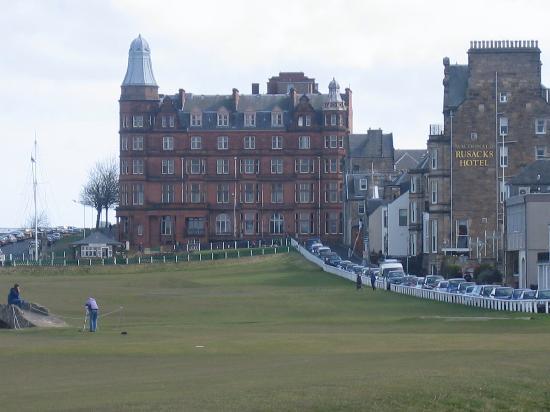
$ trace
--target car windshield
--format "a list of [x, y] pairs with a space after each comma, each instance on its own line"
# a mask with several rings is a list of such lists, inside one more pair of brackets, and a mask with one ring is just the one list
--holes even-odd
[[430, 276], [426, 278], [426, 283], [429, 284], [435, 284], [442, 278], [438, 276]]
[[464, 282], [459, 285], [459, 290], [462, 291], [466, 290], [468, 287], [473, 286], [474, 286], [473, 282]]
[[536, 291], [532, 290], [527, 290], [529, 291], [525, 291], [523, 295], [523, 299], [534, 299], [536, 296]]
[[449, 280], [449, 285], [455, 286], [461, 283], [462, 282], [464, 282], [464, 279], [451, 279], [453, 280]]
[[513, 292], [513, 288], [499, 288], [495, 290], [495, 297], [509, 297], [511, 296]]
[[538, 296], [539, 299], [550, 299], [550, 290], [541, 290], [543, 291], [539, 291]]
[[515, 291], [514, 289], [512, 296], [514, 299], [518, 299], [521, 295], [523, 291], [522, 289], [516, 289]]
[[444, 281], [446, 282], [439, 282], [438, 286], [436, 287], [441, 288], [447, 288], [449, 283], [450, 282]]
[[465, 291], [465, 293], [470, 293], [474, 290], [475, 286], [468, 286]]

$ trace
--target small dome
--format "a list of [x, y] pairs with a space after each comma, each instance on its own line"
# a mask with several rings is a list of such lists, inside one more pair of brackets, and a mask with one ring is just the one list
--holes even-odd
[[130, 46], [130, 52], [140, 52], [144, 51], [146, 52], [150, 52], [150, 50], [148, 42], [139, 34], [137, 38], [133, 40]]

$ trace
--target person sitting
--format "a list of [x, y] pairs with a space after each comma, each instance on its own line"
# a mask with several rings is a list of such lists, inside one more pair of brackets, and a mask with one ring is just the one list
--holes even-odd
[[19, 307], [20, 308], [22, 308], [25, 303], [25, 301], [24, 300], [20, 298], [20, 288], [18, 284], [16, 283], [10, 290], [8, 297], [8, 304], [11, 305], [15, 305]]

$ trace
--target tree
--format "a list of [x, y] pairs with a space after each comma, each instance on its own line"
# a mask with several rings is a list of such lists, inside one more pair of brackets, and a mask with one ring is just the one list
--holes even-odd
[[[48, 216], [45, 210], [41, 210], [43, 211], [37, 211], [37, 226], [40, 227], [48, 227], [49, 225], [49, 221]], [[33, 212], [32, 214], [28, 215], [24, 222], [23, 227], [29, 229], [34, 229], [35, 225], [35, 217]]]
[[118, 200], [118, 165], [116, 159], [112, 157], [102, 161], [98, 161], [89, 172], [88, 179], [82, 190], [80, 198], [83, 204], [93, 207], [97, 211], [96, 225], [96, 229], [99, 228], [101, 213], [105, 207], [106, 213], [106, 222], [108, 222], [108, 210], [114, 206]]

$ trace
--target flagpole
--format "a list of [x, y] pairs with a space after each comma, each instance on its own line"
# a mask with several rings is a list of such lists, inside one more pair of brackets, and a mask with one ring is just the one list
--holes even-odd
[[35, 261], [38, 261], [38, 233], [37, 202], [37, 197], [36, 193], [37, 185], [36, 169], [37, 147], [36, 133], [35, 131], [34, 150], [34, 158], [31, 154], [31, 159], [33, 171], [33, 190], [34, 206], [35, 228]]

